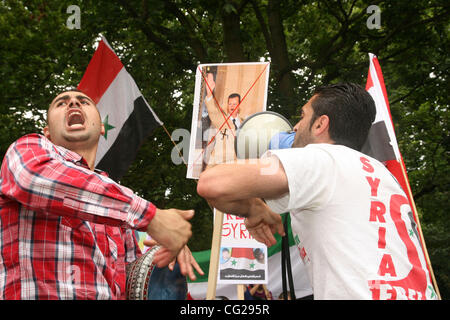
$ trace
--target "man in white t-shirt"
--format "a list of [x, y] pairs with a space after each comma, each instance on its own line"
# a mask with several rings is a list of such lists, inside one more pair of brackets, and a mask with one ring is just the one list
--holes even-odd
[[200, 176], [197, 191], [215, 207], [225, 212], [246, 217], [246, 226], [254, 238], [268, 245], [276, 243], [272, 233], [284, 233], [278, 213], [290, 211], [292, 228], [300, 255], [307, 268], [313, 289], [315, 299], [429, 299], [436, 298], [407, 197], [397, 182], [383, 164], [359, 151], [364, 143], [376, 112], [374, 101], [364, 89], [354, 84], [345, 83], [318, 88], [312, 97], [300, 111], [300, 120], [294, 127], [296, 134], [292, 148], [268, 151], [260, 160], [251, 159], [238, 163], [221, 165], [207, 170]]

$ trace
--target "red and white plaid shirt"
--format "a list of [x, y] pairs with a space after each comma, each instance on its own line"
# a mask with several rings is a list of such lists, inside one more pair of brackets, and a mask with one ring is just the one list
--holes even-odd
[[133, 261], [141, 254], [133, 230], [145, 231], [147, 226], [155, 214], [156, 208], [153, 204], [137, 196], [129, 189], [118, 184], [109, 178], [105, 174], [91, 171], [82, 157], [76, 153], [55, 145], [41, 135], [31, 134], [21, 138], [11, 145], [6, 154], [1, 168], [0, 185], [0, 299], [123, 299], [125, 295], [126, 274], [125, 265]]

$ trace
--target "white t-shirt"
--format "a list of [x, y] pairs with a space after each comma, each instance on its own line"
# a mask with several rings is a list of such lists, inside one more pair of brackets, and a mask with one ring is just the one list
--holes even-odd
[[300, 255], [307, 268], [313, 289], [315, 299], [425, 299], [436, 298], [430, 279], [407, 197], [397, 182], [383, 164], [376, 160], [352, 149], [340, 145], [322, 144], [311, 144], [303, 148], [282, 149], [268, 151], [265, 156], [275, 155], [283, 165], [288, 181], [289, 193], [279, 199], [273, 200], [266, 199], [268, 205], [277, 213], [290, 212], [292, 230], [299, 249]]

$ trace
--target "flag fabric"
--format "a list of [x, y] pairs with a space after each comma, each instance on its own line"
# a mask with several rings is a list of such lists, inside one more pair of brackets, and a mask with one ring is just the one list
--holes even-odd
[[93, 99], [96, 104], [105, 128], [105, 134], [100, 138], [95, 165], [97, 168], [107, 172], [112, 179], [117, 180], [124, 175], [135, 158], [139, 148], [146, 138], [151, 134], [154, 129], [163, 124], [142, 95], [134, 80], [125, 68], [104, 37], [103, 36], [77, 88]]
[[408, 191], [409, 185], [406, 174], [403, 169], [404, 163], [397, 142], [393, 124], [386, 90], [380, 66], [377, 57], [369, 52], [370, 64], [366, 86], [366, 89], [375, 101], [376, 109], [376, 118], [370, 130], [367, 141], [362, 150], [362, 152], [384, 163], [388, 170], [392, 173], [408, 196], [411, 204], [412, 200]]
[[[390, 172], [396, 179], [404, 191], [408, 198], [419, 235], [419, 239], [427, 262], [427, 268], [433, 281], [434, 277], [421, 230], [417, 211], [412, 195], [404, 162], [398, 146], [395, 133], [388, 99], [384, 81], [380, 66], [377, 57], [373, 54], [369, 52], [370, 64], [366, 85], [366, 89], [374, 100], [376, 107], [376, 117], [369, 132], [367, 140], [363, 147], [362, 152], [382, 162]], [[435, 281], [433, 282], [437, 293], [438, 291]]]

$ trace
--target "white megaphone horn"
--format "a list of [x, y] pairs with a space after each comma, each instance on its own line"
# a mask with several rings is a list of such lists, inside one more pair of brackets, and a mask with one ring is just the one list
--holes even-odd
[[[268, 149], [276, 149], [290, 147], [292, 144], [295, 133], [291, 124], [285, 117], [277, 113], [270, 111], [265, 111], [253, 114], [247, 118], [236, 132], [235, 147], [236, 154], [238, 159], [249, 159], [260, 158]], [[282, 143], [281, 139], [285, 139]]]

